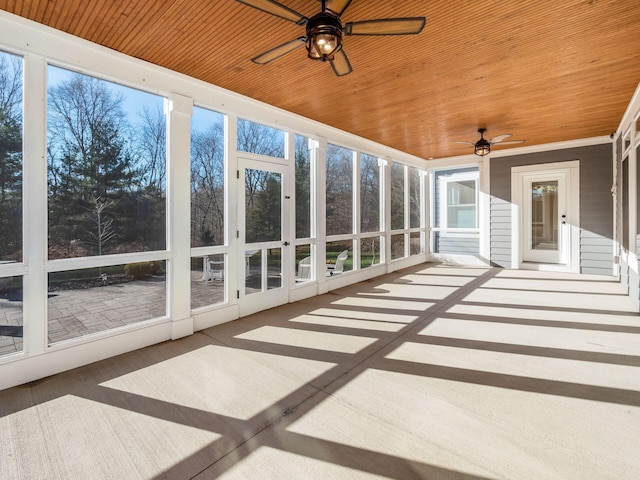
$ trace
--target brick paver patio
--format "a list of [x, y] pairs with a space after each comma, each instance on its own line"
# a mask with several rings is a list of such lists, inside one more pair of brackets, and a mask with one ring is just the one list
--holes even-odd
[[[143, 321], [166, 316], [166, 282], [164, 277], [157, 276], [150, 279], [83, 289], [62, 290], [50, 292], [47, 304], [48, 314], [48, 339], [51, 344], [74, 338], [93, 334]], [[22, 298], [9, 297], [0, 299], [0, 356], [23, 351], [23, 303]], [[202, 272], [194, 271], [192, 275], [191, 289], [192, 305], [196, 308], [221, 302], [224, 298], [224, 281], [210, 281], [207, 286], [201, 279]]]

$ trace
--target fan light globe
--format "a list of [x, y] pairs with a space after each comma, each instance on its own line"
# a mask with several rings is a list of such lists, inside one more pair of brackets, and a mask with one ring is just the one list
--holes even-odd
[[334, 54], [342, 48], [342, 25], [338, 19], [327, 13], [320, 13], [310, 19], [307, 25], [307, 39], [306, 46], [308, 53], [308, 57], [315, 60], [330, 61], [334, 60]]
[[484, 138], [484, 132], [487, 130], [484, 128], [479, 128], [477, 132], [481, 134], [481, 138], [475, 143], [474, 148], [474, 153], [479, 156], [484, 156], [489, 154], [491, 150], [491, 143]]

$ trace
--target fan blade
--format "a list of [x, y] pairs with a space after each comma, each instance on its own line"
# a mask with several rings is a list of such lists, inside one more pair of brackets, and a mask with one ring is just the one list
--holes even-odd
[[496, 145], [498, 146], [505, 145], [520, 144], [525, 142], [527, 140], [511, 140], [509, 141], [504, 142], [500, 142]]
[[473, 146], [476, 144], [474, 142], [462, 141], [455, 141], [452, 143], [457, 144], [461, 144]]
[[334, 59], [330, 62], [336, 76], [343, 76], [348, 74], [352, 72], [352, 67], [343, 49], [342, 49], [334, 54]]
[[241, 3], [259, 10], [293, 22], [300, 25], [307, 24], [308, 18], [293, 10], [273, 0], [235, 0]]
[[326, 8], [329, 12], [334, 14], [339, 17], [347, 8], [350, 4], [352, 0], [326, 0]]
[[300, 37], [293, 40], [287, 42], [261, 54], [251, 59], [253, 62], [259, 64], [265, 64], [270, 62], [296, 49], [305, 44], [306, 38], [304, 37]]
[[493, 144], [501, 142], [507, 138], [511, 137], [513, 135], [508, 133], [506, 134], [499, 135], [489, 140], [489, 142]]
[[344, 31], [346, 35], [394, 35], [417, 34], [421, 32], [426, 23], [425, 17], [406, 17], [402, 18], [392, 18], [373, 20], [350, 22], [346, 24]]

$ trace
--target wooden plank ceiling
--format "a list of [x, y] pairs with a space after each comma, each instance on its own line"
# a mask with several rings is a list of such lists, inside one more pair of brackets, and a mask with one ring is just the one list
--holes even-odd
[[[230, 0], [0, 0], [2, 9], [105, 46], [234, 91], [426, 159], [466, 154], [469, 148], [452, 143], [457, 140], [476, 141], [478, 127], [486, 127], [488, 137], [508, 132], [532, 145], [608, 135], [615, 130], [640, 79], [640, 3], [636, 0], [503, 0], [499, 1], [445, 0], [354, 0], [342, 17], [343, 22], [390, 17], [425, 16], [428, 24], [420, 35], [391, 37], [345, 37], [344, 47], [355, 71], [344, 77], [335, 77], [329, 65], [307, 59], [304, 47], [263, 67], [252, 63], [249, 58], [304, 33], [304, 28]], [[318, 0], [280, 0], [289, 7], [310, 17], [320, 9]]]

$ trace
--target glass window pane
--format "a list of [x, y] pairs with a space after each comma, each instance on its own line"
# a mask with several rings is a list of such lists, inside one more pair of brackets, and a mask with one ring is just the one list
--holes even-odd
[[448, 206], [448, 228], [476, 228], [476, 210], [475, 206]]
[[224, 231], [225, 192], [224, 187], [225, 172], [224, 157], [224, 115], [195, 106], [191, 123], [191, 247], [221, 245], [225, 244]]
[[405, 257], [405, 234], [396, 234], [391, 236], [391, 260]]
[[193, 309], [224, 302], [225, 298], [226, 258], [226, 254], [211, 254], [213, 255], [200, 256], [191, 258], [191, 308]]
[[166, 131], [162, 97], [115, 84], [89, 76], [50, 66], [48, 70], [48, 103], [47, 130], [49, 259], [101, 255], [166, 249]]
[[306, 137], [295, 135], [295, 176], [296, 208], [296, 238], [307, 238], [311, 237], [311, 140]]
[[422, 245], [421, 238], [421, 232], [411, 232], [410, 235], [410, 255], [417, 255], [424, 252]]
[[334, 276], [353, 269], [353, 244], [351, 240], [344, 241], [328, 242], [326, 245], [326, 267], [325, 276]]
[[281, 199], [282, 188], [281, 175], [273, 172], [255, 169], [246, 169], [245, 178], [245, 237], [247, 243], [274, 241], [282, 238]]
[[453, 181], [447, 182], [447, 224], [448, 228], [477, 228], [476, 189], [476, 184], [475, 180], [466, 180], [464, 181]]
[[466, 181], [456, 181], [448, 182], [447, 186], [448, 192], [448, 205], [475, 205], [476, 201], [475, 182], [474, 180], [468, 180]]
[[327, 236], [353, 233], [353, 151], [330, 144], [327, 149], [326, 156], [326, 231]]
[[409, 214], [410, 228], [419, 228], [421, 225], [420, 221], [421, 217], [422, 206], [420, 201], [421, 179], [420, 171], [416, 168], [410, 167], [409, 172]]
[[165, 261], [144, 262], [98, 268], [49, 273], [48, 278], [48, 335], [50, 344], [98, 333], [155, 318], [166, 316], [166, 282]]
[[0, 277], [0, 356], [9, 355], [23, 351], [23, 281], [22, 277]]
[[22, 262], [22, 232], [23, 228], [22, 195], [22, 170], [23, 166], [22, 151], [22, 119], [23, 91], [22, 58], [18, 56], [0, 52], [0, 228], [0, 261]]
[[269, 156], [279, 158], [284, 158], [285, 146], [285, 136], [284, 131], [257, 123], [242, 119], [238, 119], [237, 124], [237, 149], [241, 151]]
[[297, 245], [295, 249], [296, 276], [295, 279], [296, 283], [301, 283], [313, 280], [313, 275], [311, 245], [309, 244], [305, 244], [303, 245]]
[[380, 230], [380, 175], [379, 158], [365, 154], [361, 154], [360, 159], [360, 209], [361, 213], [360, 226], [361, 232], [375, 232]]
[[380, 248], [381, 246], [380, 237], [376, 237], [362, 238], [360, 241], [360, 265], [362, 269], [373, 265], [380, 264], [381, 260], [381, 252]]
[[405, 169], [404, 165], [392, 161], [391, 168], [391, 229], [396, 230], [405, 229], [405, 223], [404, 214], [405, 210], [405, 200], [404, 196], [405, 188], [404, 173]]

